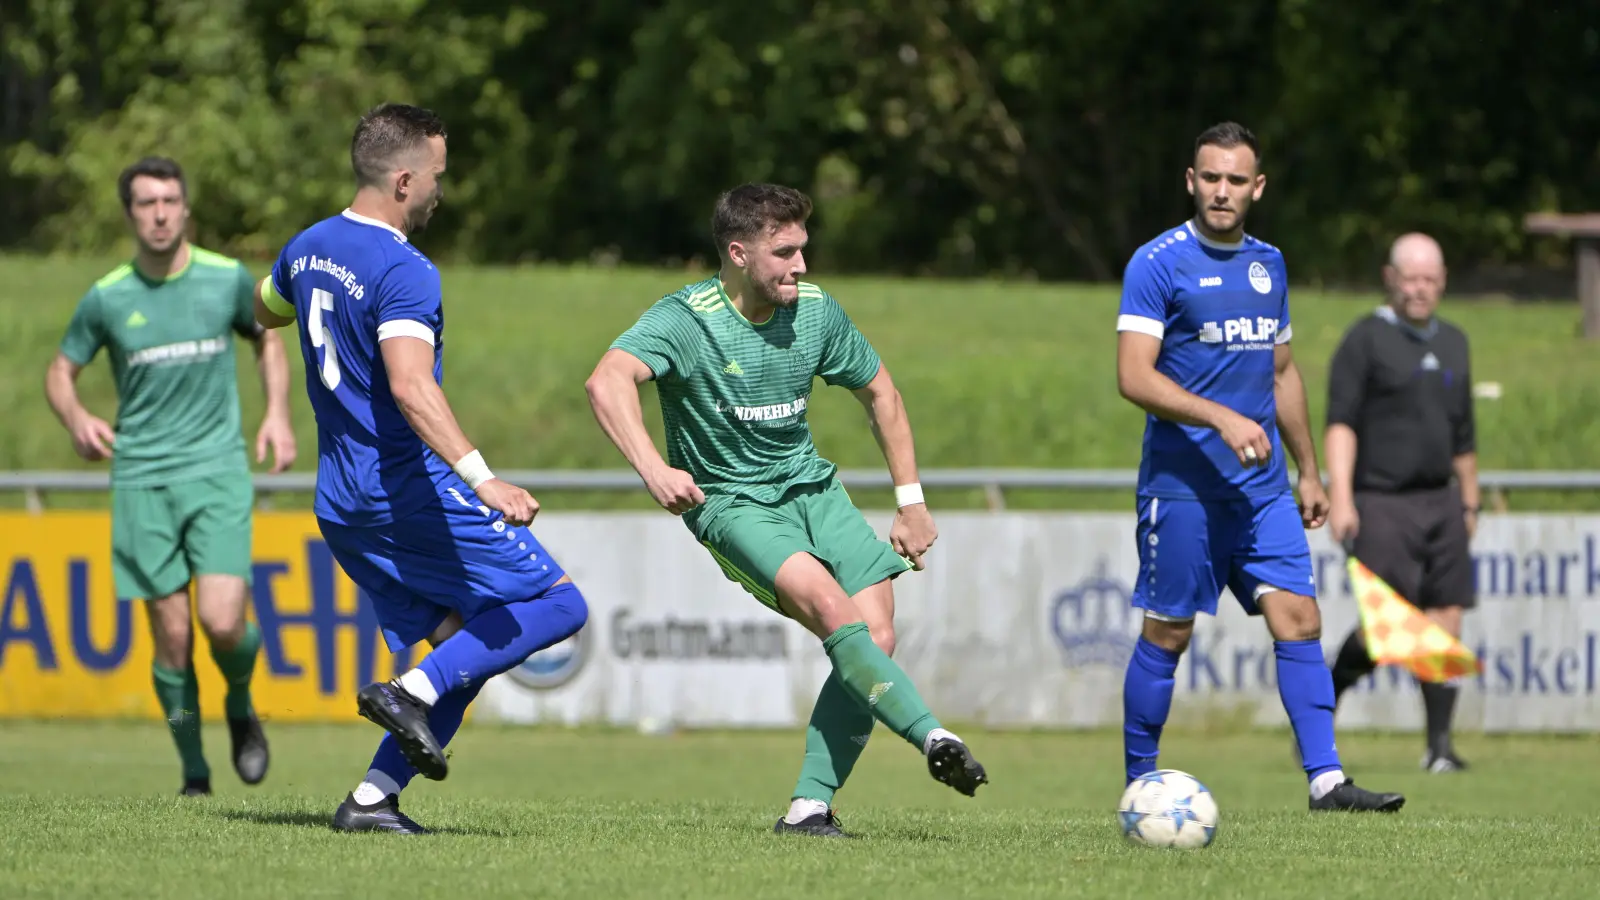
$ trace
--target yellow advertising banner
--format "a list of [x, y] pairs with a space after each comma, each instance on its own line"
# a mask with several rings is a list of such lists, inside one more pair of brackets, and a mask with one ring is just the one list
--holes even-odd
[[[161, 718], [151, 682], [152, 643], [143, 603], [116, 598], [110, 562], [110, 518], [107, 512], [62, 512], [41, 514], [0, 512], [0, 559], [5, 593], [0, 598], [0, 717], [101, 718]], [[384, 644], [369, 602], [336, 565], [310, 513], [258, 512], [254, 518], [252, 615], [264, 635], [253, 687], [254, 704], [264, 720], [356, 720], [354, 693], [364, 684], [408, 670], [415, 647], [391, 656]], [[219, 721], [225, 687], [196, 624], [194, 660], [200, 682], [202, 716]]]

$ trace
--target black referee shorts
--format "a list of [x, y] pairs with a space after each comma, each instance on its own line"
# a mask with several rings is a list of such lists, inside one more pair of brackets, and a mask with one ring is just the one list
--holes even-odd
[[1453, 606], [1476, 607], [1473, 567], [1463, 509], [1457, 489], [1452, 487], [1402, 493], [1356, 492], [1355, 502], [1360, 520], [1354, 544], [1354, 556], [1419, 609]]

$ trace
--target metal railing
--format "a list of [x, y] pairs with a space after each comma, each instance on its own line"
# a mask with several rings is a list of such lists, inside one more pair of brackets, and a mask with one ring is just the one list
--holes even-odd
[[[929, 488], [982, 489], [991, 509], [1004, 509], [1006, 490], [1132, 490], [1137, 484], [1137, 469], [1051, 469], [995, 468], [991, 469], [930, 469], [920, 472], [921, 483]], [[497, 473], [502, 479], [532, 491], [589, 491], [610, 492], [643, 490], [639, 477], [630, 470], [562, 470], [507, 470]], [[1571, 492], [1600, 490], [1600, 470], [1488, 471], [1480, 473], [1480, 486], [1493, 507], [1504, 509], [1506, 495], [1515, 489]], [[29, 510], [38, 511], [44, 509], [44, 494], [52, 492], [77, 493], [107, 492], [111, 486], [107, 471], [0, 471], [0, 491], [23, 491]], [[257, 494], [266, 497], [280, 493], [313, 493], [316, 475], [310, 471], [280, 474], [255, 474], [253, 478]], [[848, 488], [891, 488], [889, 473], [880, 469], [841, 469], [840, 478]]]

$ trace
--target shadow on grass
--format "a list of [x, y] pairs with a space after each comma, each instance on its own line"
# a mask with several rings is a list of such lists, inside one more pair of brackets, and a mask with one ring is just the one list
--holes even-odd
[[[288, 811], [273, 811], [246, 809], [215, 810], [214, 815], [234, 821], [260, 825], [275, 825], [317, 829], [331, 831], [332, 814], [328, 812], [314, 812], [302, 810]], [[514, 832], [506, 829], [480, 828], [435, 827], [423, 825], [432, 834], [506, 838], [518, 836]]]

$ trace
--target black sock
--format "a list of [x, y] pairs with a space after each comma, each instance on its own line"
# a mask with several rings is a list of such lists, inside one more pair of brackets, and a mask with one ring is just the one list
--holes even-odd
[[1424, 701], [1428, 747], [1432, 756], [1443, 756], [1452, 754], [1451, 729], [1454, 709], [1459, 692], [1458, 686], [1446, 683], [1422, 682], [1420, 686]]
[[1359, 627], [1352, 631], [1343, 644], [1335, 660], [1332, 670], [1335, 700], [1336, 704], [1344, 692], [1362, 678], [1375, 669], [1375, 665], [1371, 659], [1363, 641], [1361, 631]]

